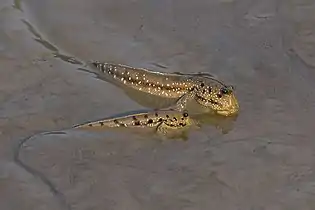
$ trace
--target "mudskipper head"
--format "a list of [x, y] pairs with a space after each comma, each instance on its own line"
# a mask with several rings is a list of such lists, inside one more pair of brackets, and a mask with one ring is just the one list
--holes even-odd
[[239, 110], [239, 104], [237, 99], [235, 95], [233, 86], [229, 86], [224, 84], [218, 80], [214, 79], [208, 79], [210, 80], [203, 79], [198, 80], [198, 85], [194, 88], [197, 88], [197, 92], [196, 97], [197, 102], [206, 107], [208, 107], [216, 113], [220, 115], [227, 116], [229, 116], [237, 114]]

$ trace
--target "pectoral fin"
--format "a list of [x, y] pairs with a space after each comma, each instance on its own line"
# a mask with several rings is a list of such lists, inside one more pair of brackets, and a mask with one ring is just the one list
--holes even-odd
[[196, 94], [194, 90], [191, 91], [183, 95], [177, 100], [175, 105], [170, 108], [176, 110], [178, 111], [182, 111], [181, 112], [186, 110], [187, 105], [189, 101], [193, 100]]

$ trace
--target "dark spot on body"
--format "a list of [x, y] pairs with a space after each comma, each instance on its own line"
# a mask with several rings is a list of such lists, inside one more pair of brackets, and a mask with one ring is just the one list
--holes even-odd
[[153, 123], [153, 121], [154, 120], [150, 119], [149, 118], [148, 123]]
[[166, 118], [169, 118], [169, 115], [166, 115]]
[[161, 118], [160, 117], [158, 121], [161, 122], [164, 120]]
[[116, 119], [113, 121], [115, 124], [119, 124], [118, 120]]
[[136, 116], [133, 116], [132, 118], [133, 120], [137, 120]]
[[158, 117], [158, 113], [156, 111], [155, 116]]
[[177, 121], [177, 118], [176, 117], [172, 118], [176, 121]]
[[99, 123], [102, 127], [104, 124], [103, 122], [99, 122]]
[[219, 103], [211, 99], [210, 98], [210, 102], [213, 104], [214, 104], [218, 105]]
[[218, 99], [219, 98], [222, 98], [222, 94], [217, 94]]
[[209, 93], [211, 93], [212, 89], [210, 86], [208, 89]]
[[201, 95], [196, 95], [198, 100], [200, 100], [204, 102], [208, 102], [214, 104], [220, 104], [212, 99], [207, 99], [203, 97], [199, 96]]
[[140, 126], [140, 121], [137, 121], [133, 123], [138, 126], [139, 124]]
[[203, 87], [206, 85], [203, 83], [201, 83], [200, 86]]
[[184, 113], [183, 114], [184, 117], [188, 117], [188, 113], [186, 112]]

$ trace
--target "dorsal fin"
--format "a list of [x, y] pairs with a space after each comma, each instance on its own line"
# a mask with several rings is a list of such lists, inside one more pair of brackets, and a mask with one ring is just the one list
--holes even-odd
[[190, 73], [174, 72], [172, 73], [179, 75], [196, 76], [203, 77], [207, 78], [214, 79], [218, 80], [218, 77], [214, 75], [207, 72], [202, 72]]

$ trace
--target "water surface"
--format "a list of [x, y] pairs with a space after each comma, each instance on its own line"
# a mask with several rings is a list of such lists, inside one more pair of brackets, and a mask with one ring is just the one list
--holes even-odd
[[[314, 123], [315, 111], [314, 76], [315, 4], [311, 1], [248, 1], [205, 0], [191, 1], [137, 1], [29, 0], [12, 2], [7, 0], [1, 5], [0, 60], [1, 64], [0, 81], [2, 91], [0, 111], [1, 135], [1, 162], [0, 185], [6, 199], [2, 201], [4, 209], [60, 209], [200, 209], [258, 209], [314, 209], [315, 182], [314, 175]], [[226, 82], [235, 85], [241, 108], [240, 115], [227, 132], [222, 132], [210, 123], [198, 131], [191, 132], [187, 142], [174, 141], [163, 142], [127, 132], [103, 132], [98, 134], [66, 130], [72, 125], [116, 114], [145, 108], [142, 104], [134, 101], [122, 90], [84, 70], [86, 61], [91, 59], [100, 60], [168, 72], [210, 72]], [[36, 135], [24, 144], [20, 151], [20, 159], [35, 171], [28, 171], [12, 159], [17, 143], [24, 137], [37, 132], [62, 129], [66, 134]], [[27, 198], [18, 201], [14, 198], [17, 193], [21, 197]]]

